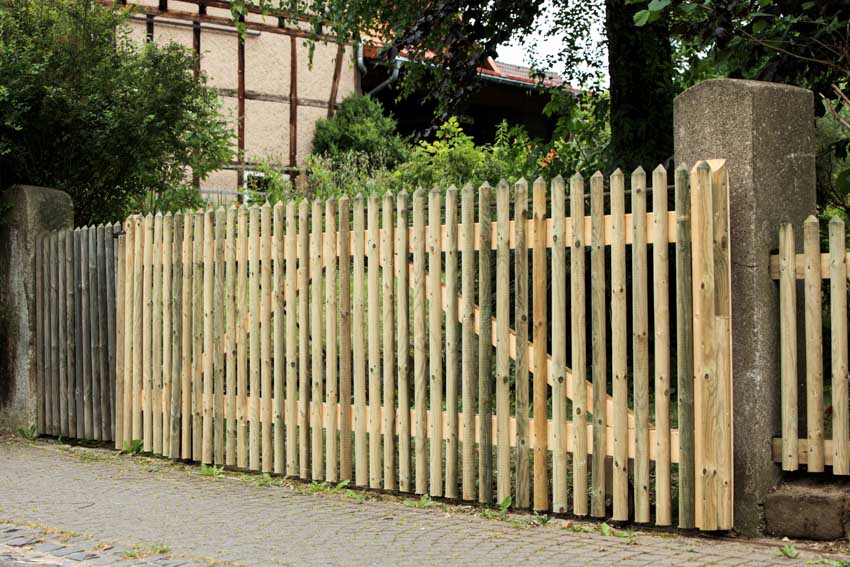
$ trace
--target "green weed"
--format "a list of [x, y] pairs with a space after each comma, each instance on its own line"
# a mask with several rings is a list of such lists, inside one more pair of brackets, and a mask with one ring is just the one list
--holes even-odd
[[79, 451], [78, 456], [79, 460], [85, 462], [94, 462], [105, 461], [110, 459], [109, 455], [99, 453], [91, 451]]
[[314, 481], [307, 487], [307, 491], [312, 494], [333, 494], [344, 490], [349, 486], [350, 482], [349, 480], [344, 480], [335, 484], [330, 484], [326, 482], [320, 482]]
[[780, 547], [780, 552], [784, 557], [788, 558], [793, 559], [798, 557], [799, 553], [792, 544], [787, 544]]
[[592, 533], [596, 531], [595, 526], [584, 524], [576, 524], [569, 521], [563, 528], [576, 533]]
[[222, 476], [225, 468], [218, 466], [201, 464], [201, 476], [204, 477], [214, 478], [218, 478]]
[[170, 547], [162, 544], [158, 544], [148, 547], [140, 545], [134, 545], [133, 548], [122, 553], [121, 557], [128, 560], [135, 559], [143, 559], [152, 555], [162, 555], [170, 553], [171, 549]]
[[39, 436], [35, 425], [33, 425], [28, 428], [18, 428], [17, 434], [21, 437], [29, 441], [32, 441], [38, 438]]
[[140, 455], [143, 451], [143, 441], [136, 439], [137, 440], [125, 441], [124, 443], [124, 447], [121, 453], [123, 454], [136, 455]]
[[353, 500], [361, 505], [365, 501], [366, 497], [365, 493], [361, 491], [357, 491], [350, 489], [346, 489], [345, 492], [346, 497]]
[[404, 505], [417, 508], [425, 508], [437, 505], [436, 504], [427, 493], [422, 495], [418, 501], [414, 500], [405, 500]]
[[501, 503], [499, 509], [499, 516], [501, 520], [505, 520], [508, 511], [512, 503], [512, 498], [509, 494]]

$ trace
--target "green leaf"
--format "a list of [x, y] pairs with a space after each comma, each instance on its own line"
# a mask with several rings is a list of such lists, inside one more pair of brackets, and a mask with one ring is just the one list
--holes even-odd
[[645, 26], [648, 22], [649, 24], [652, 13], [648, 10], [641, 10], [634, 15], [633, 19], [636, 26], [640, 27]]
[[846, 196], [846, 195], [850, 194], [850, 168], [847, 168], [838, 173], [835, 180], [835, 185], [839, 192]]
[[752, 30], [754, 34], [759, 34], [765, 30], [768, 26], [768, 22], [764, 19], [758, 19], [753, 23]]
[[812, 1], [806, 1], [808, 2], [803, 2], [801, 5], [801, 9], [804, 10], [808, 10], [812, 8], [816, 5], [816, 2]]
[[654, 12], [658, 12], [663, 11], [666, 7], [670, 5], [671, 0], [651, 0], [648, 6], [648, 10]]
[[772, 3], [772, 0], [759, 0], [759, 5], [763, 7], [766, 6], [767, 6]]

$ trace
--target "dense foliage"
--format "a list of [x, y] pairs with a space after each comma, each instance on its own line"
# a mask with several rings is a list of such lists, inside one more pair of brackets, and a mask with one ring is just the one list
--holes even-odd
[[313, 153], [332, 159], [345, 153], [352, 152], [368, 155], [380, 162], [373, 164], [391, 167], [405, 160], [408, 150], [403, 140], [396, 132], [396, 121], [391, 117], [386, 115], [382, 106], [379, 102], [368, 96], [351, 95], [344, 100], [332, 118], [321, 119], [316, 123], [313, 141]]
[[189, 168], [200, 177], [231, 159], [231, 134], [219, 113], [220, 105], [214, 92], [192, 76], [195, 62], [192, 53], [176, 45], [139, 44], [129, 39], [125, 11], [107, 7], [96, 0], [7, 0], [0, 12], [0, 182], [3, 188], [15, 183], [46, 185], [67, 191], [74, 200], [78, 224], [122, 218], [126, 210], [144, 202], [145, 194], [155, 193], [147, 198], [194, 202], [197, 194], [183, 188]]
[[[478, 144], [464, 130], [456, 117], [451, 117], [438, 127], [433, 137], [411, 145], [399, 139], [404, 151], [392, 154], [405, 156], [396, 162], [388, 158], [384, 144], [348, 144], [329, 151], [317, 142], [320, 136], [318, 130], [314, 142], [314, 152], [308, 159], [309, 171], [306, 193], [299, 194], [286, 179], [275, 179], [270, 183], [269, 200], [296, 197], [333, 197], [343, 195], [396, 193], [402, 190], [410, 192], [420, 187], [445, 189], [452, 185], [460, 187], [468, 183], [477, 186], [485, 182], [494, 185], [502, 179], [512, 183], [523, 177], [532, 179], [539, 175], [550, 177], [560, 174], [566, 177], [578, 171], [588, 176], [605, 167], [606, 151], [610, 135], [607, 118], [607, 96], [577, 96], [561, 91], [563, 95], [553, 97], [546, 110], [558, 123], [552, 140], [533, 140], [522, 126], [499, 123], [493, 143]], [[367, 113], [346, 124], [350, 130], [360, 132], [363, 139], [371, 139], [375, 136], [365, 131], [377, 124], [388, 124]], [[393, 128], [380, 133], [388, 139], [394, 139], [398, 136]]]
[[850, 73], [850, 4], [833, 0], [639, 0], [643, 8], [634, 15], [637, 26], [651, 25], [657, 21], [667, 21], [678, 50], [681, 86], [685, 87], [707, 77], [727, 76], [796, 84], [833, 98], [832, 85], [846, 81]]

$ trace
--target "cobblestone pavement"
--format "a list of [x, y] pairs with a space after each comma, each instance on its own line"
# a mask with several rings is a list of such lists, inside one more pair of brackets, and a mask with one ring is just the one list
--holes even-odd
[[43, 441], [0, 440], [0, 565], [156, 565], [165, 566], [231, 563], [253, 565], [485, 565], [497, 564], [642, 565], [780, 565], [826, 564], [837, 558], [802, 549], [794, 560], [781, 555], [782, 542], [721, 539], [607, 529], [597, 524], [554, 519], [541, 526], [533, 516], [510, 514], [506, 520], [482, 517], [480, 509], [375, 495], [343, 489], [335, 491], [263, 476], [228, 473], [203, 476], [199, 468], [151, 458], [122, 456], [108, 450], [65, 446]]

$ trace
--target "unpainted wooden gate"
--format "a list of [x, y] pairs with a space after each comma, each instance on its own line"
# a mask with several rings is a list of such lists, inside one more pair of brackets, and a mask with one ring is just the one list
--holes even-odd
[[[366, 197], [129, 217], [112, 253], [111, 227], [75, 231], [64, 260], [53, 254], [63, 236], [49, 236], [40, 259], [42, 332], [45, 433], [110, 439], [114, 427], [116, 448], [140, 439], [145, 452], [332, 483], [338, 482], [552, 512], [707, 530], [731, 529], [733, 522], [731, 318], [728, 183], [725, 162], [714, 161], [676, 170], [672, 211], [665, 168], [632, 173], [629, 193], [622, 172], [603, 177], [561, 179], [497, 186]], [[92, 432], [71, 420], [97, 398]], [[83, 233], [100, 235], [80, 249], [76, 243]], [[59, 325], [60, 313], [77, 314]]]

